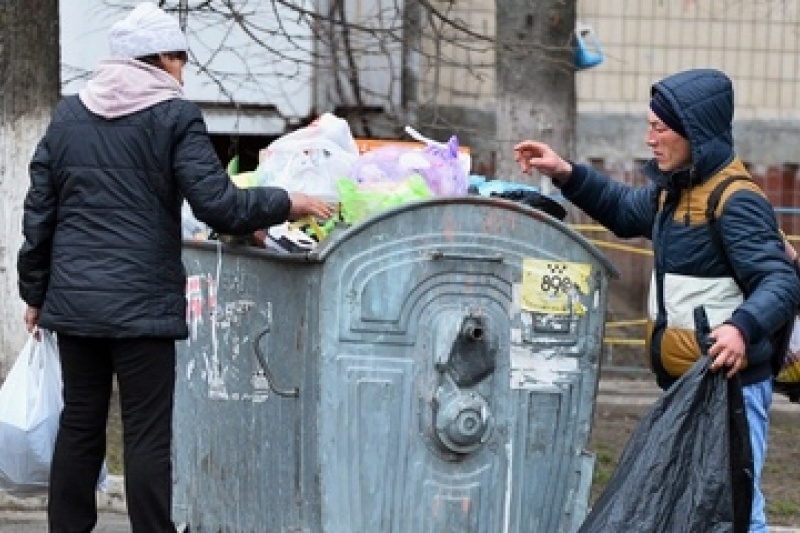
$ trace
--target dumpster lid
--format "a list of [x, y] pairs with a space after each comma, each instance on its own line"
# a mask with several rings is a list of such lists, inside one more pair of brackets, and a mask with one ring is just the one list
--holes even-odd
[[521, 203], [494, 197], [485, 197], [477, 195], [470, 195], [461, 197], [439, 197], [410, 203], [378, 213], [342, 231], [333, 231], [315, 250], [304, 253], [281, 253], [248, 245], [224, 243], [220, 241], [208, 241], [183, 240], [183, 248], [212, 251], [216, 249], [217, 253], [229, 255], [240, 255], [258, 257], [266, 257], [283, 262], [312, 263], [322, 263], [343, 243], [357, 236], [371, 225], [379, 221], [407, 211], [411, 212], [434, 205], [470, 204], [475, 205], [489, 205], [493, 207], [522, 213], [554, 228], [570, 237], [590, 253], [602, 266], [610, 278], [619, 278], [619, 273], [616, 268], [599, 249], [587, 240], [584, 236], [560, 221], [541, 211]]
[[485, 197], [477, 195], [470, 195], [458, 197], [440, 197], [412, 202], [381, 212], [366, 219], [344, 231], [331, 233], [321, 244], [318, 248], [308, 254], [310, 259], [318, 258], [322, 262], [344, 242], [356, 236], [374, 223], [406, 211], [415, 211], [433, 205], [469, 204], [474, 205], [490, 205], [496, 208], [519, 212], [537, 219], [541, 222], [557, 229], [577, 242], [597, 260], [612, 278], [619, 278], [619, 272], [616, 268], [599, 249], [587, 240], [584, 236], [550, 215], [521, 203], [494, 197]]

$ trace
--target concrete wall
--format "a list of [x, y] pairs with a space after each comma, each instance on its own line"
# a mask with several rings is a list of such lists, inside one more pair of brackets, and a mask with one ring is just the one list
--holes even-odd
[[[800, 160], [796, 147], [800, 145], [800, 23], [800, 0], [761, 0], [752, 3], [739, 0], [684, 0], [680, 1], [578, 0], [578, 24], [587, 26], [597, 38], [605, 60], [597, 67], [576, 72], [577, 106], [576, 157], [580, 159], [602, 159], [622, 162], [651, 156], [644, 143], [645, 117], [651, 84], [673, 72], [696, 67], [713, 67], [727, 72], [733, 80], [736, 94], [735, 135], [738, 150], [745, 160], [765, 164], [781, 164]], [[481, 172], [492, 169], [493, 159], [505, 156], [485, 149], [495, 143], [495, 55], [490, 43], [495, 31], [495, 2], [491, 0], [465, 0], [451, 6], [451, 15], [473, 32], [450, 30], [448, 36], [424, 24], [420, 30], [422, 49], [412, 58], [415, 75], [414, 100], [419, 105], [418, 126], [429, 128], [441, 136], [457, 128], [460, 138], [478, 151]], [[487, 35], [485, 42], [476, 35]]]
[[589, 25], [599, 40], [605, 59], [600, 66], [576, 73], [578, 96], [578, 155], [583, 158], [626, 159], [650, 156], [644, 144], [645, 118], [650, 86], [660, 78], [683, 69], [699, 67], [717, 68], [729, 73], [734, 83], [736, 104], [735, 121], [735, 137], [740, 154], [745, 160], [767, 164], [776, 164], [798, 161], [800, 141], [800, 28], [800, 0], [766, 0], [755, 2], [728, 0], [637, 2], [622, 0], [578, 0], [579, 22]]
[[[638, 104], [639, 110], [637, 114], [621, 114], [579, 113], [577, 120], [577, 155], [580, 160], [601, 159], [611, 161], [628, 161], [632, 159], [646, 159], [652, 156], [645, 143], [647, 99]], [[741, 158], [748, 162], [767, 164], [797, 163], [800, 159], [800, 120], [765, 120], [749, 119], [734, 121], [734, 138], [737, 150]]]
[[[217, 133], [275, 135], [284, 133], [287, 126], [307, 117], [312, 107], [312, 53], [314, 41], [311, 28], [299, 19], [296, 12], [282, 5], [265, 2], [236, 2], [231, 6], [218, 6], [210, 10], [194, 11], [187, 18], [186, 32], [193, 61], [184, 71], [186, 97], [200, 103], [210, 132]], [[109, 56], [107, 39], [110, 26], [125, 16], [139, 0], [128, 0], [112, 3], [93, 0], [61, 0], [60, 6], [61, 74], [63, 94], [76, 93], [84, 84], [99, 62]], [[255, 43], [250, 34], [258, 35], [265, 42]], [[291, 39], [280, 36], [282, 31], [292, 35]], [[178, 2], [167, 2], [166, 8], [174, 7]]]

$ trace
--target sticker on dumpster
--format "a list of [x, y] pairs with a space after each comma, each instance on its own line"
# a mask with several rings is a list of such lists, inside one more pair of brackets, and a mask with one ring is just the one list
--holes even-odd
[[[204, 311], [207, 309], [208, 313], [213, 315], [216, 309], [217, 303], [217, 280], [210, 274], [205, 275], [195, 275], [187, 277], [185, 294], [187, 302], [186, 313], [186, 320], [190, 330], [189, 343], [197, 339], [198, 329], [203, 322]], [[203, 285], [205, 284], [207, 296], [204, 296]]]
[[530, 258], [524, 258], [523, 263], [521, 298], [521, 308], [527, 311], [555, 315], [585, 314], [587, 310], [580, 300], [580, 294], [589, 295], [589, 277], [591, 273], [591, 265], [587, 263], [563, 262]]
[[562, 383], [572, 380], [572, 376], [579, 372], [578, 358], [564, 356], [557, 349], [545, 350], [532, 350], [523, 346], [511, 345], [510, 350], [510, 389], [522, 389], [546, 391], [559, 391]]
[[186, 321], [190, 328], [190, 340], [196, 339], [198, 327], [202, 322], [203, 298], [201, 283], [202, 277], [197, 275], [187, 277], [186, 284], [186, 297], [187, 301], [186, 314]]

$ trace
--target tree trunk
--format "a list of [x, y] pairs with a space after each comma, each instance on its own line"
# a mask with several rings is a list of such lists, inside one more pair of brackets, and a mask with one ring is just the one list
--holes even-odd
[[29, 159], [49, 120], [50, 114], [59, 96], [60, 90], [59, 6], [57, 0], [1, 0], [0, 8], [0, 213], [0, 300], [3, 304], [0, 308], [0, 377], [5, 375], [25, 340], [23, 319], [24, 305], [18, 296], [16, 265], [17, 252], [22, 241], [21, 226], [23, 199], [29, 183], [28, 170]]
[[[513, 157], [513, 145], [522, 140], [533, 139], [546, 142], [565, 157], [572, 157], [575, 143], [576, 96], [575, 92], [573, 51], [576, 10], [576, 0], [498, 0], [496, 16], [497, 26], [497, 177], [540, 185], [538, 176], [526, 176], [519, 171]], [[546, 192], [550, 185], [549, 179], [543, 179], [541, 185]]]

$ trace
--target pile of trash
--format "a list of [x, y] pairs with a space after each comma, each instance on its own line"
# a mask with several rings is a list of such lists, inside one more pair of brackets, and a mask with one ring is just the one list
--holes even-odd
[[[536, 206], [528, 199], [540, 196], [534, 187], [518, 185], [500, 191], [501, 182], [480, 183], [481, 178], [470, 175], [471, 160], [468, 150], [461, 148], [455, 134], [446, 142], [431, 140], [407, 125], [406, 132], [415, 142], [362, 140], [358, 141], [353, 137], [347, 121], [327, 112], [308, 126], [282, 136], [260, 151], [256, 170], [239, 172], [237, 159], [232, 160], [227, 170], [236, 185], [243, 188], [261, 186], [281, 187], [290, 192], [300, 192], [322, 199], [338, 206], [335, 217], [326, 221], [319, 221], [311, 217], [274, 226], [247, 236], [219, 235], [195, 218], [187, 202], [183, 202], [183, 239], [194, 240], [215, 239], [267, 248], [288, 253], [311, 251], [337, 227], [350, 226], [378, 213], [411, 202], [441, 196], [464, 196], [468, 194], [503, 197]], [[551, 201], [554, 205], [563, 210], [559, 204]]]

